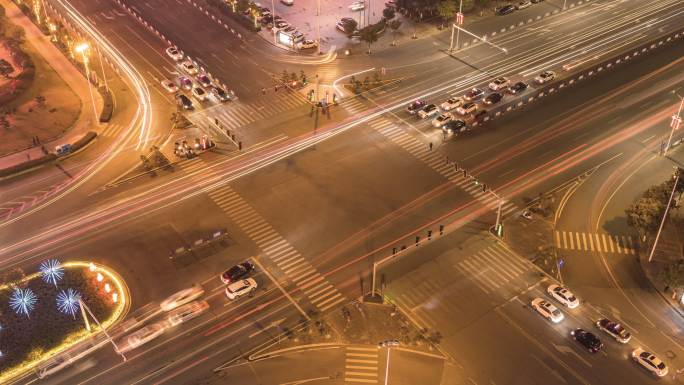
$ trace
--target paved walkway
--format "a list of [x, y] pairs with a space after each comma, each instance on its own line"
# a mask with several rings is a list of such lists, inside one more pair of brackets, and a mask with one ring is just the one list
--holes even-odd
[[[7, 18], [14, 24], [24, 29], [26, 42], [34, 47], [36, 51], [41, 53], [43, 57], [55, 71], [71, 88], [80, 98], [82, 107], [80, 116], [63, 137], [47, 143], [42, 143], [48, 151], [53, 150], [55, 146], [66, 143], [71, 143], [75, 141], [98, 124], [99, 116], [96, 116], [91, 103], [91, 95], [86, 78], [50, 41], [16, 5], [8, 0], [0, 0], [0, 4], [5, 8]], [[0, 158], [0, 169], [7, 168], [44, 155], [41, 147], [34, 147], [29, 149], [14, 153]], [[94, 88], [92, 96], [95, 100], [97, 114], [101, 111], [103, 102], [101, 96]]]

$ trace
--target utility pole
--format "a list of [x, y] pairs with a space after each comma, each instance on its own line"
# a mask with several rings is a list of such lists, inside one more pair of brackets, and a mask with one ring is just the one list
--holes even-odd
[[680, 96], [679, 94], [675, 93], [680, 99], [680, 102], [678, 110], [676, 114], [672, 116], [671, 126], [671, 130], [666, 147], [665, 147], [663, 156], [666, 156], [671, 144], [672, 136], [673, 138], [674, 131], [678, 129], [680, 125], [682, 120], [681, 115], [682, 108], [684, 104], [684, 97]]
[[276, 32], [275, 23], [276, 22], [275, 18], [276, 14], [275, 11], [274, 0], [271, 0], [272, 4], [272, 9], [271, 7], [272, 15], [272, 19], [273, 29], [272, 27], [273, 34], [274, 44], [277, 44], [276, 36]]
[[654, 255], [657, 244], [663, 227], [668, 214], [669, 209], [675, 192], [677, 187], [680, 176], [680, 170], [682, 169], [677, 169], [674, 185], [671, 193], [662, 219], [650, 254], [648, 260], [650, 263]]

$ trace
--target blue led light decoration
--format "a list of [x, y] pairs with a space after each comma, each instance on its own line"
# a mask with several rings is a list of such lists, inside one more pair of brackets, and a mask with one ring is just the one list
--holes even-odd
[[47, 283], [51, 283], [57, 287], [57, 281], [61, 280], [64, 276], [64, 272], [59, 261], [55, 259], [51, 259], [42, 262], [40, 266], [40, 270], [43, 281]]
[[33, 291], [27, 288], [28, 289], [15, 288], [10, 297], [9, 303], [11, 308], [18, 314], [24, 314], [29, 318], [29, 313], [33, 310], [37, 301], [37, 298]]
[[81, 294], [70, 288], [66, 290], [61, 290], [58, 294], [56, 298], [57, 307], [59, 311], [63, 313], [68, 314], [75, 318], [75, 315], [80, 305], [80, 295]]

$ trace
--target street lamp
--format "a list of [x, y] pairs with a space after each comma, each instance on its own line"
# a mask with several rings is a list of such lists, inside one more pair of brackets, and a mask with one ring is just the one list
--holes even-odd
[[94, 121], [98, 121], [97, 117], [97, 113], [95, 104], [90, 79], [90, 73], [88, 63], [88, 58], [86, 52], [90, 49], [88, 42], [83, 42], [78, 44], [74, 47], [74, 51], [81, 54], [84, 65], [90, 96], [92, 106], [93, 110]]
[[675, 180], [672, 191], [669, 197], [669, 199], [662, 218], [651, 252], [648, 259], [648, 262], [651, 262], [655, 252], [658, 241], [666, 219], [668, 214], [668, 212], [672, 202], [674, 194], [678, 186], [678, 183], [682, 169], [678, 168], [675, 174]]

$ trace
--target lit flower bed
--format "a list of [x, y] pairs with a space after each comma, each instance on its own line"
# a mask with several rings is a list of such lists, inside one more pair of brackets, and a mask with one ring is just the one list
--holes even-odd
[[[33, 367], [41, 361], [83, 340], [97, 331], [97, 326], [87, 309], [106, 327], [120, 318], [126, 308], [123, 284], [116, 274], [100, 266], [79, 262], [71, 262], [61, 265], [56, 259], [42, 262], [39, 272], [29, 275], [11, 283], [5, 282], [0, 283], [0, 374], [0, 384], [10, 377]], [[83, 315], [84, 310], [92, 327], [93, 332], [87, 332]], [[81, 301], [85, 304], [84, 309], [80, 307]]]

